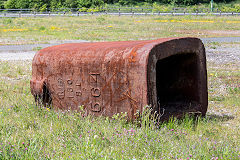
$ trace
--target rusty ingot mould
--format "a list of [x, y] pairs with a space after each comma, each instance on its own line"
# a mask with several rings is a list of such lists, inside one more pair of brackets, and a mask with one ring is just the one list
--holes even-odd
[[98, 42], [90, 43], [79, 43], [65, 44], [49, 47], [41, 50], [35, 55], [32, 65], [32, 70], [31, 91], [38, 103], [48, 104], [52, 104], [54, 108], [64, 109], [78, 110], [79, 106], [83, 105], [86, 112], [98, 116], [111, 116], [117, 113], [126, 112], [130, 119], [134, 119], [136, 111], [142, 112], [145, 105], [151, 105], [153, 111], [163, 114], [163, 118], [182, 115], [186, 113], [200, 113], [205, 116], [208, 105], [206, 59], [204, 46], [200, 39], [194, 38], [162, 38], [164, 39], [141, 41]]

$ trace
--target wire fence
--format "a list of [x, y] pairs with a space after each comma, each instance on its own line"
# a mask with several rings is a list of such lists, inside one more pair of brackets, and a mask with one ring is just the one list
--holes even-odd
[[132, 7], [117, 7], [107, 8], [101, 7], [103, 8], [62, 8], [50, 9], [46, 8], [46, 9], [40, 11], [35, 9], [0, 9], [0, 17], [21, 17], [42, 16], [77, 16], [93, 14], [101, 14], [120, 15], [118, 16], [125, 15], [171, 15], [175, 16], [180, 15], [200, 15], [204, 16], [205, 15], [214, 15], [225, 16], [223, 15], [232, 16], [239, 16], [240, 12], [222, 12], [219, 8], [215, 8], [212, 13], [209, 8], [203, 8], [199, 9], [193, 8], [174, 8], [166, 10], [162, 10], [158, 8], [154, 8], [148, 7], [150, 8]]

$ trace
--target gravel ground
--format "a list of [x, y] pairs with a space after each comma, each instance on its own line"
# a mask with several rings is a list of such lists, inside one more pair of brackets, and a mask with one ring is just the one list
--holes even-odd
[[[207, 57], [207, 61], [210, 62], [212, 62], [216, 64], [222, 64], [235, 63], [239, 64], [240, 62], [240, 37], [219, 37], [215, 38], [202, 38], [202, 40], [205, 45]], [[229, 44], [226, 44], [227, 43]]]
[[32, 60], [36, 52], [35, 51], [21, 52], [8, 52], [10, 51], [2, 52], [0, 50], [0, 62], [1, 60], [5, 61], [9, 61], [22, 60]]
[[201, 39], [204, 43], [219, 42], [229, 42], [227, 43], [236, 42], [240, 42], [240, 37], [214, 37], [210, 38], [201, 38]]
[[221, 44], [218, 46], [214, 46], [206, 47], [207, 60], [208, 62], [212, 62], [216, 64], [223, 64], [236, 63], [240, 63], [240, 43], [238, 44], [225, 44], [221, 45]]
[[[240, 61], [240, 37], [220, 37], [218, 38], [202, 38], [203, 43], [205, 44], [208, 62], [213, 62], [217, 64], [235, 63], [239, 63]], [[25, 60], [32, 60], [35, 54], [39, 49], [47, 47], [64, 43], [82, 42], [86, 42], [88, 41], [79, 40], [77, 41], [59, 41], [51, 42], [48, 44], [41, 44], [19, 45], [4, 45], [0, 46], [0, 61]], [[226, 44], [226, 42], [228, 43], [230, 44]]]
[[40, 49], [45, 48], [51, 46], [57, 45], [65, 43], [75, 43], [86, 42], [88, 41], [80, 40], [68, 40], [66, 41], [52, 41], [48, 44], [36, 44], [18, 45], [0, 45], [0, 62], [2, 59], [2, 61], [27, 60], [32, 60], [36, 52]]

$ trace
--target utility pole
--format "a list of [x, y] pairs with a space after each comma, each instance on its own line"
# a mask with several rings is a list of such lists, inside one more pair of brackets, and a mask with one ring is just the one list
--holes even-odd
[[213, 0], [211, 0], [211, 12], [213, 12]]

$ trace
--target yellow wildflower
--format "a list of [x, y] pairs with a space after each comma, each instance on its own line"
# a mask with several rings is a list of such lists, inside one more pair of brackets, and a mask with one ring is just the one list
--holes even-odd
[[51, 30], [56, 30], [57, 28], [58, 27], [52, 26], [51, 25]]
[[240, 23], [240, 21], [226, 21], [226, 23]]
[[202, 23], [213, 23], [215, 21], [211, 21], [205, 20], [206, 21], [202, 20], [190, 20], [187, 22], [191, 22]]
[[169, 22], [184, 23], [214, 23], [214, 21], [206, 20], [188, 20], [182, 19], [184, 20], [177, 20], [174, 19], [170, 20], [155, 20], [155, 22]]
[[155, 22], [168, 22], [168, 20], [155, 20]]
[[1, 29], [1, 31], [6, 32], [18, 32], [27, 31], [27, 29], [19, 29], [16, 28], [12, 29]]
[[50, 29], [53, 30], [59, 31], [62, 30], [61, 28], [53, 26], [51, 26]]

